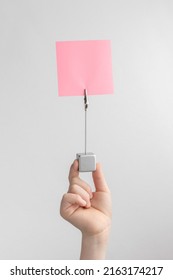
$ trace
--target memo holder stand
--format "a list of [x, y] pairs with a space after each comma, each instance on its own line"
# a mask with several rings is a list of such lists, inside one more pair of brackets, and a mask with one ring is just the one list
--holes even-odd
[[79, 172], [91, 172], [96, 170], [96, 156], [95, 154], [91, 152], [87, 152], [87, 114], [89, 102], [88, 100], [87, 89], [84, 89], [84, 100], [85, 118], [85, 152], [83, 153], [78, 153], [76, 156], [79, 162]]
[[56, 44], [57, 71], [58, 81], [58, 96], [84, 96], [85, 124], [85, 148], [83, 153], [77, 153], [76, 157], [79, 163], [79, 172], [91, 172], [96, 170], [96, 155], [91, 152], [87, 152], [87, 116], [89, 103], [88, 100], [88, 95], [95, 95], [112, 94], [113, 92], [112, 60], [111, 57], [111, 40], [82, 40], [78, 41], [57, 41]]

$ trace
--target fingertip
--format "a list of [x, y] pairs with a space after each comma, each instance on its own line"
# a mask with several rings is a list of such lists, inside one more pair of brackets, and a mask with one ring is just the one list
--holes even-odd
[[84, 207], [87, 209], [89, 209], [91, 207], [91, 203], [87, 203], [87, 201]]
[[91, 200], [93, 197], [93, 192], [91, 190], [89, 194], [90, 198]]
[[72, 166], [73, 166], [74, 171], [78, 171], [78, 164], [79, 166], [78, 161], [76, 158], [73, 162]]
[[82, 207], [86, 207], [87, 203], [86, 201], [82, 199], [81, 202], [82, 206], [81, 204]]

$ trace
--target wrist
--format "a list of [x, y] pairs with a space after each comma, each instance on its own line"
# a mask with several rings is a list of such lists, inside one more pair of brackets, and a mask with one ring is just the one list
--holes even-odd
[[109, 237], [110, 229], [107, 229], [103, 231], [103, 232], [91, 235], [88, 235], [83, 233], [82, 236], [82, 242], [80, 259], [82, 260], [87, 259], [94, 260], [105, 259], [107, 246]]

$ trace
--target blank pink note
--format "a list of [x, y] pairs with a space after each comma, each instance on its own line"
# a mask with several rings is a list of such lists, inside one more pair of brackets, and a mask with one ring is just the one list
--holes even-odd
[[56, 42], [57, 71], [58, 79], [58, 96], [79, 96], [84, 94], [84, 89], [88, 89], [87, 90], [88, 95], [101, 94], [112, 94], [114, 90], [113, 87], [112, 62], [111, 53], [111, 42], [108, 40], [89, 40], [85, 41], [60, 41]]

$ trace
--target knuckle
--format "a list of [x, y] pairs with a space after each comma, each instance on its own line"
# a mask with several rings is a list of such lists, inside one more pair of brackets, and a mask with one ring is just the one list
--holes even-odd
[[67, 196], [67, 193], [65, 193], [62, 198], [62, 200], [66, 200]]
[[75, 184], [71, 184], [69, 188], [69, 189], [71, 193], [75, 193], [77, 188], [77, 185]]
[[78, 178], [74, 177], [71, 179], [71, 184], [77, 184], [78, 182]]

